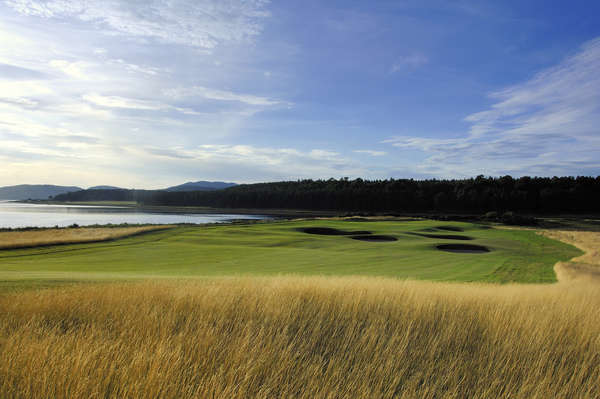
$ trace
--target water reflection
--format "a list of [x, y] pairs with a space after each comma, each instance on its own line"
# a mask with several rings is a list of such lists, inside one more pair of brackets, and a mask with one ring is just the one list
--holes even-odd
[[75, 224], [82, 226], [100, 224], [120, 224], [124, 223], [135, 224], [160, 224], [193, 223], [199, 224], [208, 223], [224, 223], [239, 219], [257, 220], [269, 218], [260, 215], [226, 214], [170, 213], [143, 211], [135, 208], [119, 206], [56, 205], [42, 204], [30, 204], [0, 201], [0, 228], [39, 227], [51, 227], [56, 226], [63, 227]]

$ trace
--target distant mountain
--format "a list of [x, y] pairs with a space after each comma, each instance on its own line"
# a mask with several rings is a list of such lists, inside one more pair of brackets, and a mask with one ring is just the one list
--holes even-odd
[[121, 190], [124, 188], [112, 186], [106, 185], [100, 185], [98, 186], [89, 187], [88, 190]]
[[195, 182], [189, 182], [176, 186], [170, 187], [164, 190], [165, 191], [175, 192], [192, 191], [206, 191], [217, 190], [232, 187], [237, 185], [236, 183], [218, 182], [199, 181]]
[[81, 191], [83, 188], [72, 186], [39, 185], [18, 185], [12, 186], [0, 187], [0, 200], [16, 200], [39, 199], [48, 199], [48, 197], [75, 191]]

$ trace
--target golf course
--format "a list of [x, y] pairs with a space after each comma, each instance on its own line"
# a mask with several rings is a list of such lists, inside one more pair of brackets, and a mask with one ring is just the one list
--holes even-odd
[[[128, 279], [258, 275], [301, 275], [334, 276], [358, 275], [441, 281], [508, 283], [555, 283], [554, 264], [582, 254], [580, 250], [562, 242], [550, 239], [530, 230], [505, 229], [468, 223], [453, 223], [423, 220], [369, 220], [317, 219], [313, 220], [244, 224], [192, 226], [176, 226], [129, 237], [103, 242], [54, 245], [0, 251], [0, 279], [5, 288], [59, 282]], [[80, 229], [78, 236], [91, 229]]]
[[598, 232], [548, 232], [484, 224], [387, 217], [383, 218], [333, 218], [204, 225], [43, 229], [1, 232], [0, 260], [0, 396], [15, 398], [462, 398], [597, 398], [600, 394], [600, 284], [588, 277], [597, 274], [599, 259], [596, 249]]

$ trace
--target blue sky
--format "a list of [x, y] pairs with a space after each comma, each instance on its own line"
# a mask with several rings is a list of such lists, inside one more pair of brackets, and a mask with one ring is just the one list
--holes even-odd
[[457, 178], [481, 175], [600, 175], [600, 3], [589, 1], [400, 1], [132, 0], [0, 0], [0, 185], [27, 183], [74, 184], [84, 186], [106, 184], [143, 188], [156, 188], [192, 180], [251, 182], [306, 178], [352, 177], [373, 178]]

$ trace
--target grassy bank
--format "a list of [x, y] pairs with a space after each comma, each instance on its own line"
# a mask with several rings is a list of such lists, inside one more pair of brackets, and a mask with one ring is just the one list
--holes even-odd
[[[583, 253], [574, 247], [539, 235], [532, 231], [492, 229], [468, 223], [444, 223], [437, 221], [378, 221], [307, 220], [292, 222], [278, 222], [243, 225], [220, 225], [197, 227], [179, 227], [112, 242], [0, 251], [0, 279], [12, 286], [20, 282], [39, 280], [100, 280], [130, 278], [239, 275], [269, 275], [288, 274], [311, 275], [363, 275], [450, 281], [521, 282], [556, 282], [553, 267], [556, 262], [569, 259]], [[351, 235], [330, 235], [308, 234], [300, 230], [310, 227], [333, 228], [347, 232], [370, 232], [375, 236], [392, 237], [398, 241], [374, 242], [353, 240]], [[451, 253], [436, 249], [439, 244], [483, 245], [491, 251], [486, 253]]]
[[243, 278], [218, 278], [189, 282], [156, 282], [78, 287], [0, 295], [0, 391], [4, 397], [43, 398], [155, 397], [168, 398], [274, 398], [467, 398], [596, 398], [600, 396], [600, 293], [596, 285], [579, 285], [576, 290], [567, 285], [493, 286], [402, 281], [381, 278], [247, 277]]

